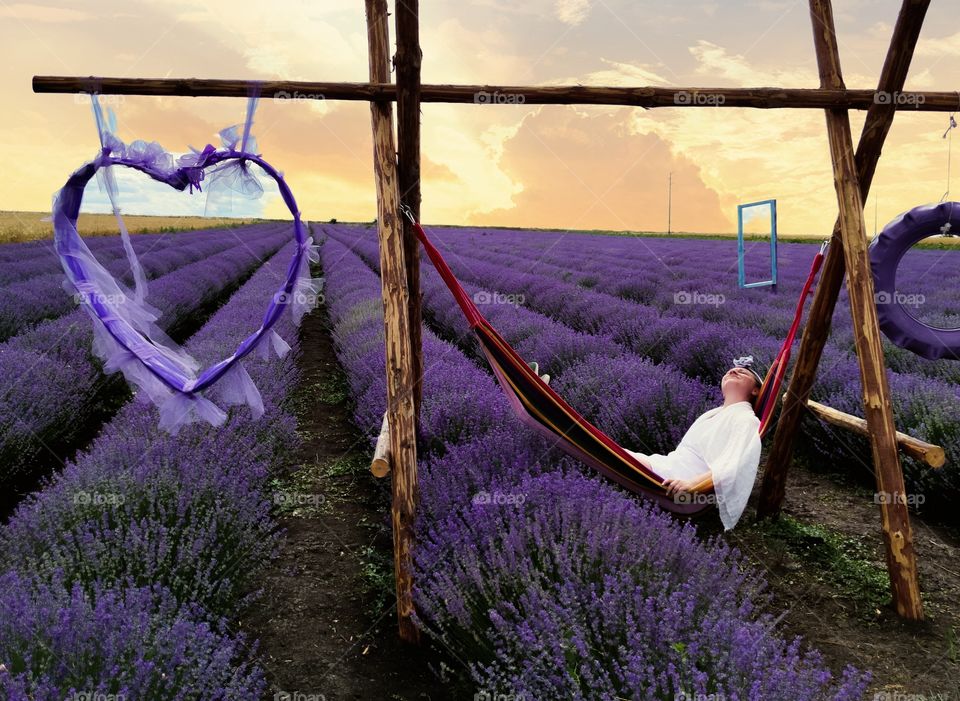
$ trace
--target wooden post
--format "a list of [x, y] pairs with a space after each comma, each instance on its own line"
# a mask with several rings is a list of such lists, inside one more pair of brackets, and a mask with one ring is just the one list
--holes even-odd
[[[397, 179], [392, 120], [392, 102], [370, 102], [378, 211], [378, 228], [384, 316], [387, 386], [387, 410], [390, 439], [390, 453], [395, 465], [392, 474], [392, 522], [399, 636], [409, 642], [419, 642], [419, 631], [411, 619], [413, 611], [412, 529], [417, 499], [416, 434], [408, 309], [408, 301], [402, 232], [398, 209]], [[365, 0], [368, 32], [370, 81], [385, 82], [389, 77], [389, 42], [387, 0]]]
[[[802, 335], [801, 342], [764, 470], [758, 509], [759, 518], [777, 516], [784, 498], [787, 473], [791, 460], [796, 436], [829, 332], [833, 314], [845, 272], [839, 217], [834, 226], [832, 242], [824, 262]], [[902, 90], [916, 43], [930, 0], [905, 0], [902, 5], [881, 74], [877, 91], [892, 95]], [[896, 110], [887, 102], [878, 101], [868, 110], [856, 154], [857, 169], [862, 200], [867, 198], [881, 149], [892, 123]]]
[[[419, 44], [419, 0], [397, 0], [395, 7], [397, 50], [394, 61], [396, 70], [397, 105], [398, 175], [400, 201], [410, 208], [416, 221], [420, 221], [420, 120], [421, 52]], [[414, 381], [414, 401], [416, 420], [418, 427], [422, 400], [423, 363], [421, 330], [422, 326], [422, 293], [420, 287], [420, 245], [409, 219], [402, 217], [407, 284], [409, 296], [408, 314], [410, 325], [412, 356], [411, 362]]]
[[[847, 273], [847, 287], [860, 371], [866, 420], [868, 424], [879, 493], [888, 495], [880, 504], [883, 537], [894, 602], [898, 615], [919, 621], [923, 616], [917, 571], [893, 416], [876, 309], [861, 195], [847, 110], [827, 109], [825, 113], [832, 165], [840, 212], [841, 233]], [[809, 0], [817, 60], [822, 86], [843, 88], [842, 73], [830, 0]]]

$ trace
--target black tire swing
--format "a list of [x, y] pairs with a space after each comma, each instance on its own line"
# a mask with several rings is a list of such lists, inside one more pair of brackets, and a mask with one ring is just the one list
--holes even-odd
[[[904, 255], [914, 244], [928, 237], [937, 235], [952, 236], [960, 235], [960, 202], [942, 201], [938, 203], [918, 206], [902, 214], [886, 225], [880, 234], [868, 245], [880, 329], [891, 342], [924, 358], [934, 360], [943, 358], [960, 359], [960, 328], [944, 329], [931, 326], [913, 317], [900, 302], [896, 286], [896, 273]], [[952, 130], [957, 124], [951, 113], [950, 125], [944, 135], [952, 137]], [[948, 148], [947, 192], [941, 200], [949, 194], [950, 152]]]

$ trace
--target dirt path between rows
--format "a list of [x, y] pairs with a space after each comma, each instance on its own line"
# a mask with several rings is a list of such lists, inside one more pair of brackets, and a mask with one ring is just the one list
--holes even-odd
[[443, 701], [466, 696], [454, 690], [454, 681], [442, 681], [432, 669], [440, 669], [441, 658], [425, 643], [418, 647], [400, 642], [397, 631], [389, 521], [389, 478], [378, 482], [369, 472], [370, 449], [353, 426], [346, 379], [335, 355], [324, 306], [305, 317], [301, 329], [301, 386], [293, 400], [303, 442], [294, 470], [277, 484], [280, 525], [286, 530], [277, 559], [271, 563], [260, 583], [265, 593], [243, 619], [241, 628], [260, 641], [259, 655], [270, 685], [266, 699], [294, 698], [327, 701], [382, 699]]

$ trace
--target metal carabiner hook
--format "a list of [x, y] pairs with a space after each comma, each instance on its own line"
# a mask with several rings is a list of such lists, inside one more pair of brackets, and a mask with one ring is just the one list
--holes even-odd
[[406, 203], [402, 203], [398, 206], [401, 213], [405, 215], [412, 224], [416, 224], [416, 220], [410, 207]]

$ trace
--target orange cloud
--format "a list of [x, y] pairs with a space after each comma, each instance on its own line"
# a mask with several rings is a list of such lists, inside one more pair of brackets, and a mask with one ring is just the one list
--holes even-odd
[[513, 197], [514, 206], [473, 215], [472, 222], [495, 225], [561, 228], [593, 228], [617, 230], [667, 230], [667, 174], [673, 172], [673, 231], [727, 230], [727, 221], [722, 212], [718, 195], [704, 184], [696, 166], [688, 159], [673, 155], [668, 144], [655, 134], [635, 135], [626, 130], [624, 109], [588, 113], [567, 107], [551, 107], [526, 118], [516, 134], [504, 142], [499, 165], [509, 177], [522, 185], [522, 191]]

